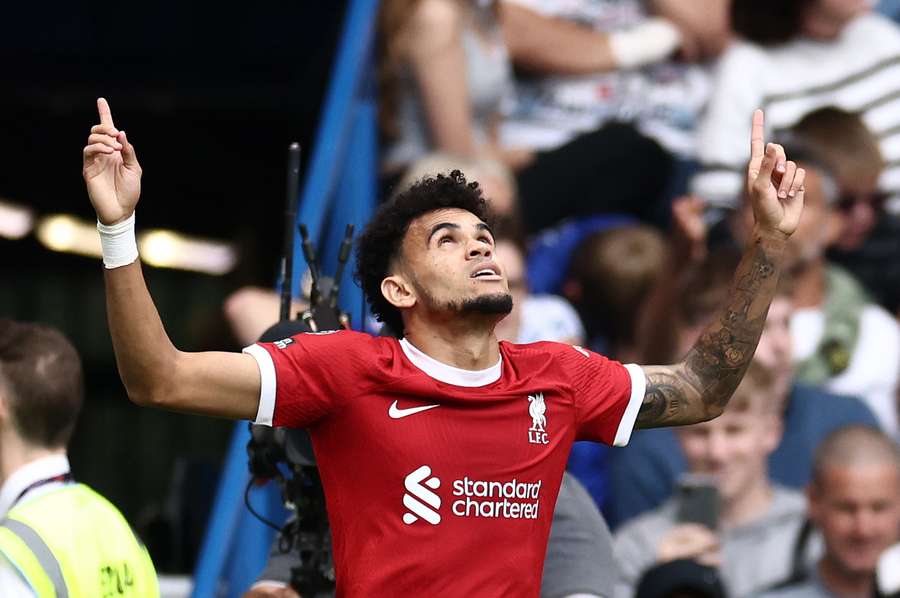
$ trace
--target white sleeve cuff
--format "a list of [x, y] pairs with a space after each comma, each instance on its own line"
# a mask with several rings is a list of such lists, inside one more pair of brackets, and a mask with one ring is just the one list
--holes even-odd
[[617, 429], [613, 445], [621, 447], [627, 445], [630, 439], [639, 411], [644, 399], [646, 387], [646, 378], [642, 368], [638, 365], [634, 364], [628, 364], [624, 366], [629, 373], [631, 380], [631, 395], [627, 406]]
[[274, 363], [269, 353], [261, 346], [255, 344], [244, 348], [242, 352], [253, 356], [259, 368], [261, 379], [261, 385], [258, 409], [254, 424], [273, 426], [276, 391], [276, 380]]

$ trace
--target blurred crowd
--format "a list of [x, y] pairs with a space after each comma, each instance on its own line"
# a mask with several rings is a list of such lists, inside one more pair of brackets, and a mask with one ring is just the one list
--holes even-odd
[[[900, 592], [900, 425], [898, 421], [900, 358], [900, 39], [897, 2], [839, 0], [384, 0], [378, 22], [378, 84], [383, 145], [380, 193], [384, 199], [425, 175], [459, 169], [480, 185], [498, 217], [497, 258], [504, 264], [515, 301], [514, 313], [497, 329], [499, 339], [523, 343], [551, 339], [589, 347], [623, 362], [672, 363], [683, 357], [725, 298], [752, 220], [742, 192], [752, 110], [765, 109], [767, 132], [807, 172], [805, 208], [753, 365], [723, 417], [684, 429], [639, 430], [623, 450], [575, 443], [566, 484], [578, 486], [561, 494], [545, 572], [545, 596], [737, 596], [867, 596]], [[246, 288], [231, 296], [225, 310], [240, 341], [252, 343], [271, 322], [278, 301], [270, 292]], [[575, 533], [556, 532], [566, 516], [576, 521]], [[571, 502], [585, 491], [594, 501]]]

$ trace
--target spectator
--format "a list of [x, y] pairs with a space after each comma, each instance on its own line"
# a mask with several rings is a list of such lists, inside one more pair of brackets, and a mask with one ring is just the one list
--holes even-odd
[[[555, 149], [610, 122], [620, 120], [634, 121], [638, 129], [656, 140], [670, 152], [687, 157], [695, 156], [694, 126], [707, 98], [709, 85], [706, 69], [697, 62], [717, 57], [729, 40], [726, 0], [696, 0], [690, 3], [665, 0], [642, 2], [635, 0], [502, 0], [501, 16], [513, 61], [527, 73], [516, 80], [516, 100], [501, 130], [505, 145], [530, 147], [544, 151]], [[670, 60], [677, 51], [684, 62]]]
[[[836, 395], [795, 382], [791, 365], [792, 344], [789, 325], [793, 309], [788, 286], [782, 286], [771, 304], [764, 329], [754, 358], [774, 373], [773, 387], [769, 398], [774, 404], [783, 406], [782, 418], [784, 431], [780, 441], [768, 460], [769, 475], [774, 483], [798, 490], [803, 489], [810, 480], [814, 450], [828, 434], [847, 424], [860, 424], [877, 428], [878, 423], [871, 411], [859, 399]], [[672, 495], [676, 482], [688, 467], [674, 432], [668, 428], [636, 432], [627, 448], [611, 452], [609, 468], [609, 498], [604, 506], [604, 511], [613, 527], [661, 504]], [[712, 312], [708, 308], [698, 310], [693, 317], [705, 322]], [[715, 297], [719, 293], [700, 288], [690, 295]], [[728, 281], [719, 284], [718, 292], [725, 293]], [[700, 305], [707, 301], [701, 298], [695, 304]]]
[[878, 188], [878, 182], [884, 170], [885, 164], [876, 139], [859, 116], [841, 109], [829, 106], [810, 112], [790, 129], [781, 134], [797, 143], [816, 148], [834, 176], [840, 198], [838, 205], [838, 216], [841, 222], [841, 231], [835, 240], [834, 249], [841, 251], [850, 251], [858, 248], [865, 242], [880, 216], [885, 199], [884, 195]]
[[809, 516], [824, 538], [825, 553], [806, 579], [763, 595], [763, 598], [865, 598], [874, 595], [876, 569], [880, 556], [890, 546], [900, 541], [900, 453], [897, 446], [882, 433], [866, 427], [850, 426], [831, 434], [817, 451], [813, 478], [807, 492]]
[[860, 280], [881, 305], [893, 313], [900, 305], [900, 216], [885, 212], [886, 194], [878, 188], [878, 182], [884, 170], [884, 164], [877, 140], [857, 115], [832, 107], [827, 107], [811, 112], [795, 125], [787, 134], [821, 151], [835, 176], [840, 192], [837, 213], [841, 221], [841, 232], [828, 252], [829, 259], [847, 269]]
[[694, 179], [693, 188], [698, 195], [713, 205], [733, 207], [738, 204], [742, 180], [741, 172], [748, 157], [742, 135], [744, 124], [756, 107], [767, 105], [767, 124], [772, 131], [791, 127], [809, 112], [824, 106], [836, 106], [852, 112], [858, 112], [879, 141], [884, 159], [890, 166], [880, 179], [880, 189], [892, 195], [900, 192], [900, 145], [898, 141], [900, 118], [896, 97], [900, 89], [900, 65], [895, 58], [900, 52], [900, 33], [893, 22], [869, 11], [871, 3], [864, 0], [733, 0], [731, 8], [732, 26], [742, 39], [729, 47], [718, 64], [717, 76], [707, 112], [699, 131], [699, 152], [704, 170]]
[[[667, 201], [686, 187], [686, 180], [696, 167], [696, 124], [710, 92], [708, 68], [698, 62], [716, 57], [728, 42], [727, 0], [694, 0], [690, 2], [663, 0], [503, 0], [501, 13], [512, 60], [523, 75], [516, 78], [515, 100], [508, 103], [500, 137], [504, 147], [526, 147], [534, 150], [534, 159], [518, 173], [524, 206], [537, 206], [535, 214], [526, 214], [526, 221], [538, 220], [544, 226], [564, 215], [587, 215], [587, 211], [574, 209], [558, 203], [539, 203], [534, 197], [547, 197], [555, 189], [564, 201], [584, 195], [586, 189], [593, 189], [591, 176], [603, 184], [604, 210], [631, 214], [653, 224], [664, 224], [668, 214]], [[663, 156], [674, 156], [673, 162], [663, 161]], [[624, 165], [618, 156], [630, 156]], [[682, 61], [671, 60], [676, 51]]]
[[635, 598], [726, 598], [727, 594], [715, 568], [700, 564], [693, 560], [687, 559], [681, 559], [660, 564], [650, 568], [644, 573], [639, 582], [635, 594]]
[[573, 255], [563, 293], [575, 306], [587, 328], [590, 346], [620, 360], [628, 361], [637, 357], [636, 337], [638, 310], [648, 292], [654, 285], [664, 265], [665, 245], [657, 231], [650, 227], [636, 225], [616, 227], [592, 234], [581, 243]]
[[120, 512], [107, 500], [87, 486], [73, 481], [66, 452], [84, 398], [83, 375], [79, 355], [67, 339], [58, 331], [42, 325], [0, 320], [0, 477], [0, 596], [101, 596], [124, 595], [145, 598], [160, 596], [155, 571], [148, 553]]
[[[794, 281], [793, 297], [795, 309], [791, 319], [791, 336], [793, 340], [797, 380], [815, 386], [821, 386], [831, 392], [861, 397], [877, 417], [883, 430], [893, 436], [898, 435], [897, 393], [900, 376], [900, 329], [896, 319], [882, 308], [870, 302], [859, 283], [844, 270], [828, 262], [824, 254], [840, 235], [841, 221], [836, 209], [837, 189], [826, 162], [810, 148], [794, 147], [797, 164], [807, 170], [805, 206], [797, 231], [788, 244], [785, 252], [787, 269]], [[740, 239], [746, 236], [751, 215], [745, 204], [739, 216], [734, 235]]]
[[401, 172], [418, 159], [436, 150], [469, 159], [492, 158], [518, 170], [527, 165], [528, 169], [518, 174], [519, 187], [526, 192], [520, 196], [519, 207], [525, 229], [531, 233], [566, 217], [613, 211], [628, 211], [650, 219], [655, 211], [654, 201], [662, 195], [670, 167], [670, 159], [658, 145], [625, 126], [611, 127], [604, 135], [585, 138], [556, 150], [535, 155], [530, 147], [500, 147], [497, 127], [501, 123], [500, 100], [511, 82], [508, 54], [501, 38], [494, 2], [480, 4], [450, 0], [391, 1], [383, 5], [380, 18], [381, 61], [379, 66], [382, 102], [381, 124], [388, 141], [384, 162], [384, 173], [388, 184], [394, 183]]
[[805, 518], [804, 500], [799, 492], [773, 484], [768, 476], [767, 459], [779, 442], [782, 429], [777, 407], [771, 399], [775, 379], [771, 371], [755, 361], [736, 392], [729, 407], [719, 419], [680, 429], [678, 435], [691, 473], [712, 475], [720, 498], [718, 529], [714, 530], [695, 523], [684, 523], [678, 520], [679, 505], [675, 499], [668, 500], [662, 506], [631, 521], [617, 531], [614, 538], [616, 552], [623, 575], [619, 596], [630, 596], [638, 579], [644, 571], [658, 563], [685, 558], [695, 559], [704, 564], [718, 565], [729, 596], [747, 596], [785, 578], [791, 570], [793, 544]]
[[511, 83], [511, 71], [505, 46], [494, 13], [493, 3], [458, 2], [454, 0], [388, 0], [382, 5], [379, 17], [379, 73], [381, 104], [380, 123], [389, 142], [384, 157], [385, 172], [398, 175], [415, 161], [434, 151], [440, 151], [468, 158], [493, 155], [496, 145], [495, 127], [501, 100]]

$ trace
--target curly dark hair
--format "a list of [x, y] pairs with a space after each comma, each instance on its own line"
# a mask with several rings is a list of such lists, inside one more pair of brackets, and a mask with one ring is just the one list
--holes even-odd
[[801, 34], [803, 27], [803, 19], [806, 12], [818, 0], [732, 0], [731, 9], [731, 17], [732, 29], [748, 41], [764, 46], [774, 46], [789, 42]]
[[386, 324], [392, 332], [402, 336], [404, 328], [400, 310], [387, 301], [381, 291], [381, 283], [390, 274], [391, 264], [399, 255], [402, 243], [410, 223], [419, 216], [438, 209], [456, 208], [468, 211], [486, 223], [491, 224], [492, 216], [477, 182], [468, 182], [461, 171], [454, 170], [447, 175], [441, 174], [419, 180], [378, 209], [358, 239], [355, 278], [362, 288], [376, 319]]

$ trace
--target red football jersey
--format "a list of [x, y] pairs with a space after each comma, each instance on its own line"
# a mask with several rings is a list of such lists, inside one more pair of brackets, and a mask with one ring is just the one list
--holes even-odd
[[257, 424], [309, 428], [324, 488], [332, 533], [338, 596], [538, 596], [554, 506], [572, 442], [583, 438], [622, 446], [628, 442], [644, 394], [645, 378], [638, 365], [625, 366], [578, 347], [549, 342], [522, 345], [500, 342], [500, 362], [483, 371], [457, 369], [432, 359], [406, 341], [345, 331], [301, 334], [275, 343], [262, 343], [244, 349], [256, 358], [263, 378]]

